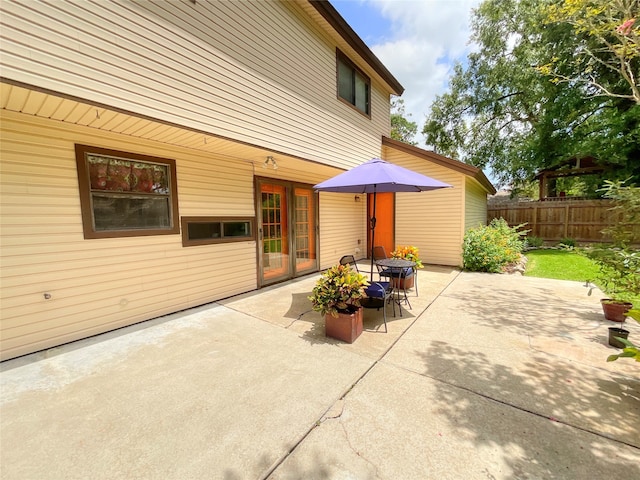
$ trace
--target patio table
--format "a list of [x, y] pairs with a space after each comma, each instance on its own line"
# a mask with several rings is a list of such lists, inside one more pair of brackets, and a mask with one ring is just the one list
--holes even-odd
[[[405, 302], [409, 307], [411, 309], [412, 308], [407, 295], [405, 288], [397, 288], [395, 286], [395, 279], [397, 279], [397, 283], [399, 287], [401, 279], [406, 277], [405, 273], [407, 269], [412, 269], [416, 266], [416, 262], [407, 259], [391, 258], [386, 258], [375, 261], [377, 265], [390, 270], [392, 276], [391, 281], [395, 291], [397, 292], [395, 300], [399, 307], [401, 302]], [[400, 295], [400, 290], [402, 290], [403, 298]], [[400, 316], [402, 316], [402, 310], [400, 307]]]

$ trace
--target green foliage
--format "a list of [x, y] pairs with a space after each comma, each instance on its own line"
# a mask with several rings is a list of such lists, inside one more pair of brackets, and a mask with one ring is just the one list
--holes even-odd
[[599, 266], [599, 272], [597, 282], [601, 289], [614, 299], [629, 301], [633, 301], [640, 293], [640, 252], [627, 249], [615, 248], [611, 248], [607, 246], [599, 246], [588, 253], [589, 257]]
[[617, 214], [617, 220], [613, 226], [604, 231], [612, 237], [613, 245], [599, 245], [586, 253], [599, 266], [598, 284], [606, 293], [616, 299], [632, 301], [640, 296], [640, 251], [633, 246], [640, 241], [640, 188], [618, 181], [616, 182], [606, 182], [606, 186], [602, 189], [605, 197], [617, 202], [610, 212]]
[[614, 354], [607, 357], [607, 362], [615, 361], [620, 358], [632, 358], [636, 360], [636, 362], [640, 362], [640, 350], [631, 342], [627, 339], [616, 337], [617, 339], [625, 345], [625, 347], [620, 354]]
[[419, 256], [419, 249], [414, 246], [397, 246], [395, 250], [390, 253], [392, 258], [404, 259], [412, 261], [416, 263], [416, 268], [420, 269], [423, 268], [423, 264]]
[[[553, 62], [553, 71], [568, 78], [594, 78], [613, 93], [628, 92], [628, 83], [615, 71], [602, 64], [592, 66], [590, 71], [576, 62], [585, 48], [585, 42], [594, 42], [587, 32], [576, 32], [571, 23], [564, 21], [549, 22], [548, 15], [542, 7], [546, 3], [535, 0], [486, 0], [474, 11], [471, 40], [478, 46], [464, 64], [456, 65], [446, 93], [435, 98], [423, 130], [428, 144], [433, 145], [436, 151], [481, 168], [490, 167], [499, 183], [510, 184], [516, 188], [530, 180], [539, 169], [557, 166], [570, 157], [589, 155], [616, 166], [607, 173], [610, 180], [629, 177], [640, 179], [640, 108], [632, 99], [616, 96], [599, 96], [599, 91], [581, 81], [553, 82], [540, 68]], [[604, 178], [594, 174], [587, 179], [598, 187]], [[640, 68], [640, 57], [633, 57], [636, 76]], [[588, 184], [587, 193], [595, 190]]]
[[349, 305], [356, 306], [360, 306], [360, 301], [365, 295], [365, 288], [369, 283], [365, 276], [351, 269], [349, 265], [336, 265], [325, 271], [314, 287], [312, 295], [307, 298], [312, 301], [312, 308], [323, 315], [328, 314], [337, 317], [339, 311], [343, 311], [347, 310]]
[[412, 145], [418, 145], [414, 138], [417, 132], [417, 124], [407, 119], [405, 116], [404, 100], [396, 97], [391, 101], [391, 113], [390, 118], [391, 126], [391, 130], [390, 134], [391, 138]]
[[610, 209], [613, 215], [617, 214], [619, 219], [613, 226], [603, 231], [613, 238], [615, 245], [622, 247], [640, 243], [640, 188], [633, 185], [626, 185], [627, 181], [605, 181], [604, 185], [599, 191], [603, 193], [603, 197], [612, 200], [617, 203]]
[[518, 260], [524, 246], [524, 242], [521, 238], [524, 232], [517, 232], [522, 225], [510, 228], [504, 218], [492, 220], [488, 226], [477, 227], [466, 232], [463, 241], [463, 256], [464, 268], [471, 271], [500, 273], [505, 266]]
[[[569, 62], [554, 56], [549, 63], [537, 67], [538, 71], [551, 77], [553, 82], [573, 82], [582, 84], [595, 94], [630, 99], [640, 106], [640, 85], [636, 83], [639, 65], [637, 60], [640, 55], [640, 19], [635, 18], [638, 14], [638, 0], [560, 0], [543, 7], [546, 24], [570, 24], [579, 47], [573, 59]], [[611, 77], [601, 74], [603, 69], [617, 74]], [[613, 84], [609, 83], [610, 77], [618, 81]]]
[[567, 237], [560, 239], [559, 246], [572, 249], [576, 247], [577, 244], [575, 239], [568, 237]]
[[526, 247], [537, 248], [541, 247], [543, 244], [543, 239], [535, 236], [526, 236], [525, 239], [525, 245]]
[[598, 269], [594, 262], [577, 251], [552, 249], [541, 249], [527, 252], [526, 255], [528, 261], [526, 267], [525, 276], [585, 282], [594, 279], [598, 273]]

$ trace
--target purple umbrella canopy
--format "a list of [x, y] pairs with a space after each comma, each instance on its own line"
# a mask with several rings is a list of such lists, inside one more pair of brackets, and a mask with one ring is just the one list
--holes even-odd
[[320, 191], [350, 193], [416, 192], [451, 187], [451, 185], [442, 182], [377, 158], [375, 158], [314, 186], [316, 190]]
[[393, 192], [417, 192], [452, 187], [448, 184], [377, 158], [375, 158], [314, 186], [315, 190], [319, 191], [343, 193], [373, 193], [373, 199], [372, 217], [370, 221], [371, 229], [371, 278], [373, 281], [373, 254], [376, 220], [376, 196], [378, 192], [384, 193]]

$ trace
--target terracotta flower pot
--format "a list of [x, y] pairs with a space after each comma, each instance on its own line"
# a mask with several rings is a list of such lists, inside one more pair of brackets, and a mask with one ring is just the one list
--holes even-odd
[[329, 314], [325, 314], [325, 333], [327, 337], [332, 337], [350, 344], [354, 342], [363, 331], [363, 307], [359, 307], [352, 313], [343, 313], [339, 312], [337, 318]]
[[618, 322], [624, 322], [626, 318], [626, 313], [631, 309], [633, 305], [628, 302], [619, 301], [611, 299], [601, 299], [601, 304], [603, 309], [604, 315], [607, 320]]

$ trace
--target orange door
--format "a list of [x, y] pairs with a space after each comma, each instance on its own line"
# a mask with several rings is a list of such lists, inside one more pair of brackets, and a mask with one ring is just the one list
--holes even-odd
[[[394, 249], [395, 203], [395, 193], [378, 193], [376, 196], [376, 224], [374, 241], [376, 246], [380, 245], [384, 247], [388, 256]], [[373, 211], [373, 194], [368, 194], [368, 204], [369, 218], [371, 218]], [[371, 226], [369, 223], [368, 240], [368, 258], [371, 254]]]

